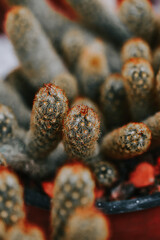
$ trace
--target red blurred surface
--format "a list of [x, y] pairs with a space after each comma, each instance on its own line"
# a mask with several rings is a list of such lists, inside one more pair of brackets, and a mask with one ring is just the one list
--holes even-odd
[[[160, 238], [160, 229], [159, 225], [160, 221], [160, 207], [150, 209], [133, 213], [122, 214], [114, 215], [110, 215], [109, 217], [111, 224], [111, 229], [112, 235], [110, 239], [111, 240], [159, 240]], [[40, 209], [39, 208], [27, 206], [27, 216], [30, 223], [33, 223], [44, 229], [46, 237], [46, 240], [50, 240], [49, 237], [50, 236], [49, 225], [50, 216], [49, 211]]]

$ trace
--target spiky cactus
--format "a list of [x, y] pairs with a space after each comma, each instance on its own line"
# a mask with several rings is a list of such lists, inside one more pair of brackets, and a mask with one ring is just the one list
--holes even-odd
[[107, 161], [96, 161], [98, 162], [91, 163], [90, 166], [92, 170], [94, 175], [97, 182], [100, 186], [111, 187], [112, 187], [114, 183], [118, 180], [118, 171], [115, 165], [114, 164]]
[[83, 90], [85, 94], [86, 95], [95, 101], [98, 99], [99, 95], [99, 90], [100, 86], [104, 81], [108, 75], [109, 74], [109, 70], [108, 63], [105, 52], [106, 50], [105, 46], [103, 44], [100, 40], [95, 40], [95, 41], [86, 46], [82, 49], [81, 54], [77, 62], [76, 71], [76, 75], [79, 81], [82, 85]]
[[52, 84], [47, 84], [39, 90], [39, 91], [36, 95], [33, 106], [32, 113], [30, 129], [27, 136], [26, 142], [27, 146], [26, 148], [28, 153], [32, 156], [36, 158], [42, 158], [49, 154], [53, 150], [56, 148], [61, 139], [62, 123], [67, 113], [68, 109], [68, 102], [66, 97], [64, 93], [61, 89], [57, 87]]
[[111, 130], [122, 125], [127, 122], [128, 118], [126, 111], [127, 106], [126, 101], [126, 94], [124, 84], [124, 80], [121, 74], [116, 74], [116, 73], [108, 76], [102, 85], [100, 91], [101, 108], [103, 112], [105, 118], [107, 130]]
[[78, 105], [73, 107], [68, 114], [64, 121], [63, 131], [63, 135], [64, 145], [67, 152], [67, 153], [73, 157], [77, 157], [79, 158], [86, 159], [93, 156], [96, 152], [97, 148], [97, 141], [99, 137], [99, 133], [100, 123], [97, 114], [90, 108], [82, 104], [83, 105]]
[[119, 10], [119, 16], [121, 20], [130, 31], [136, 36], [141, 37], [151, 42], [156, 25], [155, 21], [154, 14], [151, 4], [149, 0], [140, 0], [142, 1], [136, 0], [123, 0], [121, 4]]
[[21, 240], [19, 239], [24, 240], [45, 240], [44, 234], [42, 232], [39, 228], [31, 225], [25, 224], [17, 224], [17, 225], [11, 228], [8, 232], [6, 236], [7, 238], [5, 239], [10, 240]]
[[111, 132], [104, 136], [101, 147], [102, 151], [106, 155], [114, 159], [125, 159], [134, 157], [140, 155], [148, 150], [149, 147], [151, 143], [151, 132], [147, 126], [145, 124], [141, 123], [130, 123], [126, 125]]
[[65, 74], [61, 74], [52, 80], [52, 83], [60, 88], [64, 91], [69, 102], [70, 104], [75, 98], [76, 96], [77, 98], [78, 92], [78, 87], [76, 79], [70, 74], [68, 73], [63, 73]]
[[23, 191], [22, 186], [21, 186], [19, 181], [15, 175], [6, 169], [2, 168], [0, 170], [0, 219], [4, 222], [6, 226], [11, 226], [15, 224], [20, 220], [24, 218], [24, 210], [23, 195]]
[[5, 83], [6, 82], [0, 81], [0, 103], [5, 105], [11, 108], [12, 108], [12, 110], [15, 115], [20, 126], [21, 127], [27, 129], [29, 128], [30, 116], [30, 111], [27, 107], [23, 102], [20, 96], [18, 96], [16, 92], [10, 85]]
[[122, 70], [122, 75], [125, 80], [124, 79], [124, 84], [129, 105], [132, 118], [132, 120], [136, 121], [140, 121], [143, 120], [154, 113], [156, 109], [155, 110], [154, 95], [154, 75], [153, 70], [151, 65], [147, 60], [140, 58], [132, 58], [125, 63]]
[[123, 62], [125, 62], [131, 58], [143, 58], [149, 61], [150, 63], [152, 60], [152, 55], [150, 47], [148, 43], [142, 39], [140, 38], [133, 38], [125, 42], [123, 46], [121, 51], [121, 55]]
[[83, 207], [88, 206], [88, 207], [93, 205], [95, 199], [94, 192], [95, 184], [90, 171], [85, 167], [77, 163], [77, 164], [66, 165], [60, 169], [55, 180], [53, 195], [54, 196], [52, 206], [52, 214], [51, 212], [53, 231], [53, 239], [64, 239], [64, 229], [69, 217], [74, 211], [77, 207], [81, 206]]
[[0, 104], [0, 145], [3, 144], [11, 139], [14, 135], [18, 127], [17, 121], [13, 112], [10, 108], [4, 105]]
[[109, 221], [106, 216], [94, 208], [93, 207], [91, 208], [87, 208], [81, 209], [83, 208], [78, 208], [71, 216], [68, 220], [67, 224], [66, 229], [64, 240], [76, 240], [74, 239], [83, 240], [108, 240], [110, 235], [110, 228]]
[[104, 5], [102, 1], [96, 0], [91, 0], [93, 1], [87, 0], [83, 0], [79, 1], [75, 0], [67, 0], [80, 16], [80, 20], [87, 26], [92, 29], [96, 31], [95, 32], [99, 34], [108, 40], [109, 39], [113, 44], [122, 46], [120, 45], [126, 40], [130, 37], [130, 33], [120, 21], [117, 16], [113, 15], [109, 10], [109, 5], [108, 7]]
[[17, 55], [21, 63], [24, 72], [32, 84], [37, 88], [41, 87], [44, 83], [48, 83], [52, 81], [54, 77], [58, 75], [63, 73], [68, 72], [66, 68], [61, 60], [52, 47], [47, 37], [43, 31], [39, 23], [30, 10], [22, 6], [12, 7], [7, 16], [5, 26], [6, 32], [13, 44]]

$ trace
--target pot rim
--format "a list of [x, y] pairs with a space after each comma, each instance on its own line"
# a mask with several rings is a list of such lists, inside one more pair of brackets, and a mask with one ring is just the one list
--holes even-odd
[[[156, 207], [160, 206], [160, 193], [154, 193], [154, 194], [146, 196], [133, 199], [116, 201], [109, 202], [99, 199], [96, 200], [96, 207], [106, 214], [116, 214], [127, 213], [145, 210]], [[25, 187], [24, 194], [25, 204], [44, 209], [45, 210], [50, 210], [51, 198], [45, 194], [44, 193], [40, 193], [32, 189], [26, 188]]]

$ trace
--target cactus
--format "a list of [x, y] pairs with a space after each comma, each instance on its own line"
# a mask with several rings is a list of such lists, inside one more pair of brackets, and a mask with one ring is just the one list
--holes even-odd
[[73, 157], [75, 157], [85, 159], [92, 157], [96, 153], [97, 147], [97, 141], [99, 136], [99, 132], [100, 124], [97, 114], [90, 108], [84, 105], [75, 105], [70, 111], [64, 121], [63, 132], [63, 139], [66, 152]]
[[0, 145], [3, 144], [8, 141], [13, 137], [18, 127], [17, 121], [14, 114], [10, 108], [4, 105], [0, 104]]
[[6, 20], [5, 26], [6, 32], [13, 44], [17, 55], [22, 65], [22, 68], [24, 72], [33, 85], [37, 88], [41, 87], [44, 83], [48, 83], [52, 81], [54, 77], [58, 76], [58, 75], [63, 73], [68, 72], [66, 68], [52, 47], [47, 37], [43, 31], [38, 21], [28, 9], [24, 7], [19, 6], [11, 9], [8, 14]]
[[155, 108], [155, 104], [153, 99], [154, 93], [153, 88], [154, 90], [154, 75], [152, 67], [148, 61], [144, 59], [140, 58], [132, 58], [125, 63], [122, 70], [122, 75], [125, 80], [124, 79], [124, 84], [129, 105], [131, 114], [134, 121], [139, 121], [143, 120], [154, 113], [156, 109]]
[[150, 62], [152, 61], [152, 55], [150, 47], [148, 43], [142, 39], [140, 38], [133, 38], [125, 42], [123, 46], [121, 51], [121, 55], [123, 62], [125, 62], [131, 58], [143, 58]]
[[42, 232], [39, 228], [34, 226], [25, 224], [26, 225], [22, 224], [17, 224], [17, 226], [12, 227], [7, 233], [7, 240], [21, 240], [19, 239], [24, 240], [45, 240], [44, 234]]
[[121, 4], [119, 10], [119, 16], [121, 20], [130, 31], [136, 36], [141, 37], [148, 41], [151, 41], [156, 27], [156, 21], [155, 23], [154, 13], [151, 4], [148, 0], [140, 0], [142, 1], [136, 0], [124, 0]]
[[32, 107], [34, 97], [36, 90], [32, 85], [29, 80], [27, 76], [24, 73], [21, 67], [18, 67], [8, 74], [5, 79], [5, 83], [6, 83], [12, 87], [16, 92], [22, 99], [25, 104], [30, 108]]
[[152, 63], [155, 74], [156, 76], [160, 68], [160, 46], [159, 46], [154, 50], [153, 55], [153, 62]]
[[64, 240], [76, 240], [74, 239], [83, 240], [108, 240], [110, 235], [110, 227], [109, 222], [107, 217], [105, 216], [100, 212], [94, 208], [93, 207], [91, 208], [79, 208], [72, 214], [67, 223], [65, 235]]
[[106, 155], [114, 159], [127, 159], [140, 155], [148, 150], [149, 147], [151, 143], [151, 132], [147, 126], [145, 124], [141, 123], [130, 123], [120, 128], [116, 129], [110, 133], [104, 136], [101, 147], [102, 152]]
[[69, 102], [71, 103], [75, 98], [78, 94], [78, 88], [76, 80], [71, 74], [65, 73], [66, 74], [62, 74], [53, 79], [52, 83], [60, 88], [64, 91]]
[[91, 44], [90, 44], [84, 48], [83, 49], [77, 63], [76, 74], [77, 77], [82, 84], [83, 89], [85, 94], [89, 97], [94, 100], [98, 99], [99, 95], [99, 90], [100, 86], [104, 81], [107, 76], [108, 76], [109, 72], [108, 62], [105, 53], [106, 50], [103, 44], [98, 40], [96, 40], [96, 41]]
[[32, 109], [32, 113], [30, 129], [27, 136], [26, 143], [26, 149], [28, 153], [32, 156], [36, 158], [42, 158], [48, 155], [52, 150], [56, 148], [61, 139], [62, 123], [67, 113], [68, 109], [68, 103], [64, 93], [61, 89], [57, 87], [52, 84], [47, 84], [39, 90], [39, 91], [36, 95]]
[[102, 186], [108, 187], [108, 188], [113, 186], [113, 185], [118, 179], [118, 171], [115, 165], [107, 161], [98, 161], [94, 163], [89, 164], [92, 170], [96, 180], [99, 185]]
[[4, 82], [1, 81], [0, 84], [0, 103], [5, 105], [11, 108], [12, 108], [13, 111], [15, 115], [20, 126], [26, 129], [30, 128], [29, 127], [30, 117], [30, 111], [22, 101], [20, 97], [20, 96], [17, 95], [16, 91], [10, 86]]
[[66, 31], [63, 38], [62, 39], [62, 44], [61, 42], [64, 58], [65, 60], [69, 66], [71, 70], [74, 70], [74, 68], [76, 65], [76, 63], [81, 53], [81, 52], [86, 45], [88, 43], [92, 41], [92, 36], [90, 36], [90, 34], [82, 30], [79, 26], [74, 26], [76, 27], [70, 27], [70, 29]]
[[3, 221], [0, 221], [0, 240], [4, 240], [6, 236], [6, 227]]
[[15, 224], [24, 218], [24, 214], [23, 195], [23, 191], [18, 179], [17, 178], [15, 175], [6, 169], [5, 168], [1, 168], [0, 171], [0, 203], [1, 201], [0, 208], [0, 219], [4, 222], [6, 226], [11, 226]]
[[77, 162], [76, 164], [66, 165], [61, 168], [58, 173], [55, 179], [54, 191], [53, 194], [54, 198], [53, 199], [51, 217], [53, 229], [53, 239], [59, 240], [60, 239], [64, 239], [64, 229], [69, 217], [73, 213], [76, 208], [80, 206], [84, 207], [86, 206], [88, 207], [93, 205], [95, 199], [94, 192], [95, 184], [93, 180], [91, 172], [87, 168]]
[[105, 81], [102, 85], [101, 87], [100, 94], [101, 106], [106, 122], [106, 126], [107, 130], [111, 130], [117, 127], [119, 127], [123, 125], [128, 120], [126, 112], [127, 105], [126, 102], [126, 94], [124, 86], [124, 81], [123, 77], [119, 74], [111, 74]]
[[120, 21], [117, 16], [110, 13], [109, 9], [107, 9], [107, 6], [103, 5], [101, 1], [95, 0], [89, 1], [91, 0], [83, 0], [79, 1], [75, 0], [67, 0], [80, 16], [80, 19], [83, 23], [84, 24], [90, 28], [92, 28], [97, 33], [104, 37], [104, 38], [108, 40], [108, 39], [117, 46], [117, 45], [122, 46], [120, 45], [130, 37], [130, 34], [123, 24]]
[[151, 116], [143, 121], [143, 123], [147, 125], [151, 132], [152, 136], [151, 146], [152, 148], [160, 145], [160, 112], [157, 112], [155, 115]]

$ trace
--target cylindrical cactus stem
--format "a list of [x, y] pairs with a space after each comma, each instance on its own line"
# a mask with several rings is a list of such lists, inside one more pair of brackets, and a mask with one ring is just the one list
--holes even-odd
[[114, 183], [118, 180], [118, 171], [115, 165], [107, 161], [101, 160], [103, 161], [99, 161], [89, 164], [88, 164], [92, 170], [93, 173], [97, 182], [100, 186], [104, 186], [108, 188], [112, 187]]
[[90, 240], [108, 240], [110, 236], [110, 226], [108, 218], [102, 213], [93, 207], [91, 208], [78, 208], [71, 216], [68, 220], [65, 232], [65, 235], [64, 240], [76, 240], [74, 239], [83, 240], [85, 239]]
[[62, 125], [63, 120], [67, 114], [68, 108], [68, 101], [63, 91], [58, 87], [52, 84], [48, 84], [43, 86], [36, 95], [33, 106], [31, 119], [30, 128], [26, 141], [26, 149], [29, 154], [33, 157], [38, 158], [43, 158], [49, 154], [53, 150], [56, 148], [61, 139]]
[[104, 37], [105, 39], [109, 40], [116, 45], [120, 45], [124, 42], [130, 37], [130, 33], [129, 32], [126, 28], [120, 21], [118, 17], [110, 12], [108, 8], [109, 8], [109, 6], [103, 5], [103, 2], [98, 0], [91, 0], [93, 1], [87, 0], [83, 0], [79, 1], [75, 0], [67, 0], [75, 10], [76, 10], [79, 15], [81, 22], [87, 26], [92, 29], [97, 33]]
[[0, 145], [1, 145], [5, 143], [11, 139], [9, 138], [11, 138], [15, 135], [18, 128], [18, 126], [17, 121], [13, 112], [10, 108], [4, 105], [0, 104]]
[[100, 91], [101, 108], [104, 114], [104, 115], [106, 122], [106, 126], [107, 130], [111, 130], [115, 128], [119, 127], [126, 123], [128, 119], [126, 112], [127, 107], [126, 94], [124, 85], [124, 81], [123, 77], [119, 74], [114, 73], [108, 76], [105, 81], [102, 85]]
[[148, 1], [150, 0], [140, 0], [142, 1], [136, 0], [123, 0], [121, 4], [119, 10], [119, 16], [121, 20], [130, 31], [136, 36], [141, 37], [148, 41], [151, 41], [156, 27], [156, 24], [153, 10], [150, 2]]
[[24, 212], [23, 193], [23, 189], [18, 179], [15, 174], [11, 173], [10, 171], [5, 168], [1, 168], [0, 173], [0, 203], [1, 201], [0, 208], [0, 219], [4, 222], [6, 226], [11, 226], [17, 223], [24, 218]]
[[0, 220], [0, 240], [5, 240], [6, 238], [6, 227], [3, 221]]
[[152, 63], [155, 74], [156, 76], [158, 72], [159, 72], [160, 68], [160, 46], [159, 46], [154, 50], [153, 55], [153, 62]]
[[68, 73], [64, 73], [66, 74], [62, 74], [58, 76], [52, 80], [52, 83], [60, 88], [65, 92], [66, 96], [68, 99], [69, 103], [71, 103], [75, 98], [76, 96], [77, 98], [78, 92], [78, 87], [76, 79], [70, 74]]
[[[55, 176], [56, 173], [59, 167], [60, 167], [65, 163], [68, 158], [68, 157], [64, 149], [64, 147], [62, 143], [60, 143], [56, 149], [46, 158], [45, 157], [45, 161], [38, 161], [28, 156], [25, 152], [25, 150], [21, 151], [22, 149], [21, 142], [18, 143], [17, 141], [9, 144], [5, 144], [2, 146], [0, 146], [0, 150], [1, 154], [0, 155], [0, 166], [8, 166], [16, 171], [22, 172], [23, 173], [29, 176], [33, 179], [40, 180], [46, 179], [46, 178]], [[18, 144], [19, 144], [19, 149], [16, 149]]]
[[72, 23], [69, 19], [58, 13], [52, 9], [50, 4], [46, 3], [49, 1], [43, 0], [39, 0], [37, 4], [37, 0], [6, 0], [11, 6], [16, 5], [21, 5], [25, 6], [31, 10], [34, 14], [41, 24], [46, 33], [49, 37], [54, 45], [58, 51], [61, 51], [61, 45], [63, 34], [72, 26], [76, 28], [76, 24]]
[[84, 207], [89, 207], [93, 205], [95, 200], [95, 196], [94, 192], [95, 188], [95, 184], [91, 173], [89, 169], [78, 163], [74, 163], [76, 164], [72, 164], [64, 166], [60, 169], [55, 179], [55, 182], [53, 196], [54, 196], [53, 201], [51, 215], [53, 231], [53, 239], [59, 240], [60, 239], [64, 239], [64, 233], [65, 229], [64, 229], [68, 219], [75, 210], [76, 208], [81, 206]]
[[126, 91], [126, 93], [129, 104], [131, 114], [134, 121], [139, 121], [143, 120], [154, 113], [156, 109], [155, 110], [154, 95], [154, 75], [153, 70], [150, 64], [147, 60], [140, 58], [132, 58], [125, 63], [122, 70], [122, 75], [124, 79], [124, 84]]
[[10, 228], [6, 235], [7, 239], [8, 240], [19, 240], [17, 239], [26, 240], [45, 240], [44, 234], [43, 234], [42, 230], [41, 230], [37, 227], [36, 226], [28, 225], [28, 223], [24, 223], [22, 224], [16, 224], [18, 225], [11, 227], [13, 228]]
[[67, 116], [64, 121], [63, 132], [63, 138], [64, 144], [66, 151], [71, 157], [75, 157], [81, 159], [86, 159], [91, 157], [95, 155], [97, 150], [97, 143], [99, 136], [100, 132], [99, 127], [100, 129], [100, 123], [97, 114], [90, 108], [85, 105], [75, 105], [69, 112]]
[[99, 118], [100, 122], [100, 133], [101, 133], [100, 135], [99, 142], [102, 136], [106, 131], [105, 123], [104, 122], [104, 118], [102, 113], [99, 108], [97, 104], [90, 99], [86, 97], [78, 97], [73, 103], [71, 106], [72, 107], [79, 105], [83, 105], [87, 106], [92, 109], [96, 112]]
[[94, 37], [89, 33], [83, 29], [78, 25], [73, 26], [71, 25], [64, 35], [61, 40], [61, 45], [63, 56], [68, 65], [71, 70], [74, 70], [75, 67], [82, 50], [85, 46], [94, 40]]
[[156, 97], [156, 101], [158, 109], [159, 111], [160, 109], [160, 70], [159, 68], [158, 74], [156, 76], [156, 84], [155, 91]]
[[5, 79], [5, 83], [6, 83], [12, 87], [16, 92], [18, 94], [19, 94], [23, 101], [27, 106], [31, 108], [33, 104], [34, 94], [35, 96], [36, 90], [30, 82], [30, 81], [27, 76], [23, 73], [23, 71], [21, 67], [18, 67], [8, 74]]
[[109, 70], [107, 58], [105, 53], [106, 49], [106, 48], [101, 41], [97, 39], [97, 40], [93, 42], [82, 49], [81, 54], [77, 63], [76, 71], [76, 75], [78, 79], [78, 80], [82, 85], [83, 90], [85, 94], [86, 95], [92, 99], [96, 101], [97, 100], [99, 96], [100, 86], [104, 81], [108, 75], [109, 74]]
[[118, 129], [117, 129], [106, 135], [103, 139], [101, 147], [102, 152], [109, 157], [113, 159], [127, 159], [138, 156], [147, 151], [151, 143], [151, 132], [147, 126], [143, 123], [130, 123]]
[[99, 140], [99, 142], [102, 136], [106, 131], [105, 123], [104, 122], [104, 118], [102, 113], [99, 108], [97, 104], [90, 99], [86, 97], [79, 97], [73, 102], [72, 107], [74, 106], [83, 104], [83, 105], [87, 106], [92, 109], [96, 112], [100, 120], [100, 132], [101, 132]]
[[150, 47], [148, 43], [142, 39], [140, 38], [133, 38], [124, 43], [124, 44], [121, 51], [121, 55], [123, 62], [125, 62], [130, 59], [133, 58], [143, 58], [150, 62], [152, 61], [152, 55]]
[[6, 18], [5, 28], [6, 32], [13, 44], [17, 55], [22, 65], [22, 68], [24, 72], [33, 85], [38, 88], [42, 86], [44, 83], [48, 83], [52, 81], [54, 77], [58, 75], [63, 73], [68, 72], [65, 66], [56, 53], [52, 47], [47, 37], [43, 31], [38, 21], [28, 9], [24, 7], [19, 6], [11, 9]]
[[157, 112], [156, 114], [144, 120], [143, 123], [147, 125], [151, 132], [152, 136], [151, 144], [151, 148], [155, 147], [160, 145], [160, 112]]
[[4, 83], [5, 82], [0, 81], [0, 103], [5, 105], [11, 108], [13, 111], [17, 119], [18, 123], [22, 128], [29, 129], [30, 117], [30, 111], [23, 102], [21, 98], [17, 94], [15, 90], [8, 84]]

